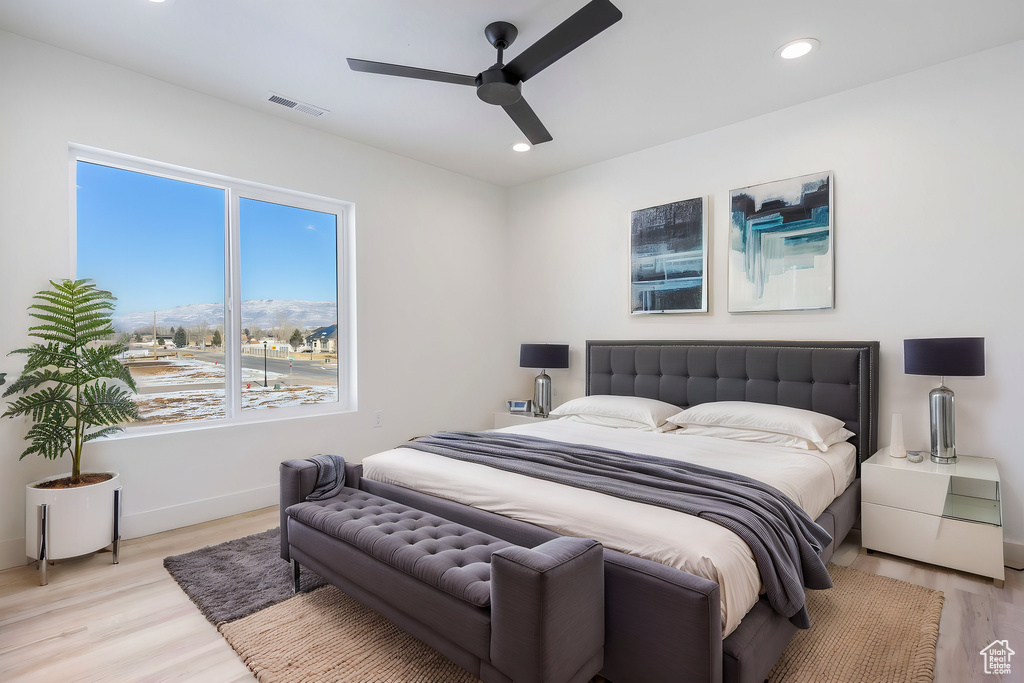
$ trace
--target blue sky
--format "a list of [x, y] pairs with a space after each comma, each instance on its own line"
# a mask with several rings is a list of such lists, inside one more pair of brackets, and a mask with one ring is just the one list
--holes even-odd
[[[91, 278], [118, 298], [116, 314], [161, 310], [194, 303], [218, 303], [224, 300], [224, 190], [85, 162], [77, 162], [77, 278]], [[336, 219], [334, 215], [242, 198], [240, 202], [241, 244], [241, 294], [243, 300], [264, 299], [322, 301], [336, 300]]]

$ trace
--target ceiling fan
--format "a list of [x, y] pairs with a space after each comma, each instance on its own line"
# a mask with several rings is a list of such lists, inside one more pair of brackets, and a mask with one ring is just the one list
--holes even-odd
[[497, 62], [489, 68], [474, 76], [351, 58], [347, 60], [351, 69], [357, 71], [442, 82], [476, 87], [478, 97], [486, 103], [501, 106], [534, 146], [553, 138], [521, 94], [522, 83], [540, 72], [622, 18], [622, 13], [608, 0], [592, 0], [525, 50], [507, 64], [503, 64], [503, 53], [514, 41], [518, 34], [517, 28], [510, 23], [502, 21], [491, 23], [484, 30], [484, 34], [497, 51]]

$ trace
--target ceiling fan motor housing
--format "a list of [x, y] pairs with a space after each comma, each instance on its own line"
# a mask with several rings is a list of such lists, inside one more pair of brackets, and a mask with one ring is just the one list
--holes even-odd
[[481, 73], [477, 77], [477, 95], [484, 102], [495, 105], [506, 106], [518, 102], [522, 97], [521, 89], [522, 85], [521, 81], [505, 73], [501, 67], [496, 66]]

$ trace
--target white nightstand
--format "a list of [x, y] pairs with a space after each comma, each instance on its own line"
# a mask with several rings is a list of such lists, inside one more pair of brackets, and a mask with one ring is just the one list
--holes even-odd
[[981, 575], [992, 578], [996, 587], [1002, 587], [1004, 579], [1002, 523], [999, 474], [994, 459], [959, 455], [957, 463], [948, 465], [932, 463], [926, 453], [924, 462], [913, 463], [904, 458], [891, 458], [886, 446], [862, 464], [862, 545], [867, 548]]
[[496, 412], [494, 415], [494, 429], [536, 422], [541, 422], [545, 421], [549, 418], [535, 416], [531, 413], [520, 413]]

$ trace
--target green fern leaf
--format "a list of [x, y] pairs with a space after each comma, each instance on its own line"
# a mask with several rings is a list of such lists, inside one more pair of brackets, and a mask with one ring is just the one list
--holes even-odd
[[100, 438], [106, 437], [116, 433], [123, 432], [123, 428], [119, 426], [108, 426], [101, 429], [89, 433], [84, 436], [83, 441], [85, 443]]
[[72, 427], [44, 422], [40, 422], [33, 425], [29, 430], [26, 439], [30, 442], [30, 446], [21, 454], [20, 459], [33, 454], [38, 454], [49, 459], [56, 459], [61, 457], [66, 453], [73, 453], [75, 431]]
[[50, 386], [22, 397], [8, 404], [8, 408], [1, 417], [16, 417], [24, 415], [29, 415], [33, 421], [51, 421], [63, 424], [70, 418], [74, 416], [73, 400], [71, 396], [71, 388], [66, 386]]
[[138, 419], [138, 409], [128, 392], [116, 385], [109, 385], [103, 382], [86, 386], [83, 392], [84, 399], [81, 419], [91, 424], [104, 425], [113, 425]]
[[47, 368], [30, 372], [26, 372], [8, 387], [8, 389], [4, 392], [4, 396], [22, 392], [51, 382], [58, 383], [63, 383], [63, 375], [60, 371]]

